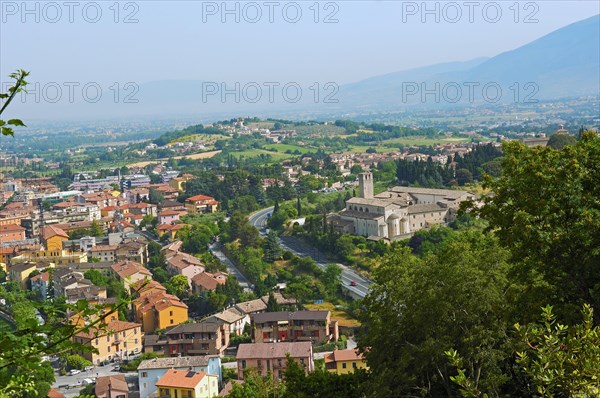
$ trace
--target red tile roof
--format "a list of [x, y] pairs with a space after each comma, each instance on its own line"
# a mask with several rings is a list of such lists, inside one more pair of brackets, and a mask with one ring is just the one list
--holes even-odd
[[26, 230], [25, 228], [19, 225], [13, 224], [8, 224], [6, 225], [0, 225], [0, 233], [13, 232], [22, 232]]
[[325, 363], [331, 362], [344, 361], [358, 361], [363, 359], [362, 354], [353, 349], [348, 349], [344, 350], [335, 350], [331, 353], [325, 356]]
[[50, 225], [45, 227], [42, 230], [42, 236], [43, 236], [45, 240], [49, 239], [55, 236], [60, 236], [68, 239], [69, 237], [67, 233], [63, 230], [60, 228]]
[[186, 202], [199, 201], [204, 201], [209, 200], [213, 201], [216, 200], [212, 197], [204, 195], [195, 195], [197, 196], [193, 196], [186, 199]]
[[101, 376], [96, 379], [95, 391], [95, 395], [98, 396], [106, 395], [107, 393], [111, 392], [111, 397], [114, 392], [128, 392], [128, 385], [125, 379], [125, 375], [113, 375], [111, 376]]
[[47, 396], [47, 398], [64, 398], [64, 395], [59, 391], [53, 388], [52, 388], [48, 391]]
[[44, 272], [35, 276], [30, 279], [33, 283], [33, 281], [41, 280], [47, 282], [49, 281], [49, 272]]
[[143, 275], [152, 276], [151, 272], [140, 264], [132, 261], [126, 260], [112, 265], [112, 270], [119, 275], [120, 278], [124, 279], [134, 274], [139, 273]]
[[129, 322], [121, 321], [112, 321], [107, 324], [106, 330], [99, 330], [96, 328], [90, 328], [88, 332], [79, 332], [74, 336], [84, 338], [91, 339], [95, 338], [99, 336], [107, 335], [136, 328], [141, 328], [141, 324]]
[[207, 272], [203, 272], [196, 275], [192, 278], [192, 283], [207, 290], [215, 290], [218, 285], [222, 285], [226, 283], [226, 280], [218, 279], [215, 278], [215, 275]]
[[184, 370], [180, 370], [170, 369], [156, 382], [156, 386], [165, 387], [181, 388], [194, 389], [202, 380], [206, 374], [205, 372], [199, 372]]

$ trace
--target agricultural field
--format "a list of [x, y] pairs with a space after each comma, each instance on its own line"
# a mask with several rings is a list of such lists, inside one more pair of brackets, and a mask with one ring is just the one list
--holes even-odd
[[192, 134], [180, 137], [170, 142], [170, 144], [173, 144], [181, 142], [196, 142], [200, 141], [212, 144], [218, 140], [227, 140], [232, 138], [226, 135], [216, 134]]
[[316, 152], [316, 149], [308, 147], [296, 145], [288, 144], [268, 144], [264, 145], [264, 149], [273, 150], [277, 152], [285, 153], [287, 151], [293, 152], [298, 151], [302, 154], [312, 152]]
[[294, 155], [277, 152], [273, 152], [263, 149], [247, 149], [249, 150], [230, 152], [234, 157], [239, 159], [240, 157], [249, 158], [258, 157], [262, 155], [268, 156], [267, 155], [271, 156], [271, 161], [278, 161], [286, 159], [292, 158]]
[[253, 129], [273, 129], [275, 123], [274, 122], [266, 121], [262, 121], [260, 122], [251, 122], [246, 125], [248, 128]]
[[[193, 160], [210, 158], [220, 153], [221, 153], [220, 149], [215, 151], [203, 152], [194, 154], [177, 156], [174, 156], [173, 159], [179, 159], [188, 158]], [[126, 165], [129, 167], [144, 167], [150, 164], [154, 164], [167, 161], [169, 158], [162, 158], [153, 160], [133, 163]]]
[[343, 127], [339, 127], [332, 124], [330, 125], [323, 125], [320, 124], [316, 125], [284, 126], [284, 129], [291, 129], [296, 130], [296, 132], [299, 136], [314, 135], [338, 135], [342, 134], [346, 131]]

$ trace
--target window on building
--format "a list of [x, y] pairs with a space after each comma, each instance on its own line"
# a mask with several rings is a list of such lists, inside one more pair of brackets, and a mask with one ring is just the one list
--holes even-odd
[[352, 366], [355, 370], [357, 367], [357, 366], [356, 362], [352, 362]]
[[[141, 377], [147, 377], [147, 372], [141, 372]], [[145, 382], [144, 385], [145, 387]]]
[[171, 311], [169, 312], [170, 316], [173, 316], [173, 311]]
[[243, 369], [247, 368], [246, 367], [246, 360], [242, 360], [241, 363]]
[[173, 324], [174, 322], [172, 318], [170, 321], [170, 324]]
[[111, 348], [109, 345], [107, 348], [107, 352], [111, 352]]
[[342, 364], [342, 368], [345, 369], [346, 369], [347, 365], [345, 362], [343, 363]]

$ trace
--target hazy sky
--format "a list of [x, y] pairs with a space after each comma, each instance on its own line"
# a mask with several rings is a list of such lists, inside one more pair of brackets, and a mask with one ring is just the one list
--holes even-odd
[[483, 56], [492, 56], [518, 47], [561, 27], [599, 13], [599, 1], [465, 1], [449, 2], [371, 1], [299, 2], [277, 1], [239, 2], [165, 1], [84, 1], [26, 2], [1, 0], [0, 5], [0, 75], [3, 82], [11, 71], [21, 67], [32, 72], [31, 82], [98, 82], [105, 87], [112, 82], [142, 84], [154, 80], [269, 81], [333, 81], [342, 84], [381, 74], [443, 62], [465, 60]]

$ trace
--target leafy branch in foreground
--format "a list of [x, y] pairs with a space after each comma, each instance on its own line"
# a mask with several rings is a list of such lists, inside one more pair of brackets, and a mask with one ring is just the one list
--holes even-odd
[[[585, 304], [582, 309], [583, 321], [571, 327], [557, 322], [552, 306], [542, 307], [541, 322], [525, 326], [514, 324], [517, 335], [517, 344], [520, 348], [516, 353], [516, 366], [527, 377], [531, 395], [538, 397], [591, 397], [600, 395], [600, 375], [598, 371], [600, 362], [600, 327], [593, 324], [593, 311], [590, 305]], [[461, 395], [466, 398], [487, 398], [488, 394], [484, 393], [463, 367], [463, 360], [456, 350], [452, 349], [445, 352], [447, 359], [457, 370], [457, 376], [450, 377], [452, 381], [459, 386]]]
[[[55, 300], [36, 305], [36, 309], [47, 316], [45, 322], [41, 325], [35, 316], [27, 318], [13, 333], [6, 333], [0, 336], [0, 397], [35, 396], [39, 393], [36, 378], [40, 371], [44, 366], [43, 356], [61, 355], [71, 351], [83, 351], [98, 352], [95, 347], [74, 342], [72, 338], [80, 332], [92, 333], [97, 337], [102, 337], [113, 333], [109, 328], [109, 321], [113, 314], [117, 314], [119, 310], [128, 306], [131, 301], [129, 294], [113, 305], [97, 304], [93, 305], [85, 300], [80, 300], [73, 304]], [[13, 319], [18, 318], [10, 310], [2, 308], [2, 312], [7, 316]], [[144, 284], [138, 290], [143, 288]]]
[[[0, 93], [0, 101], [6, 100], [0, 109], [0, 117], [5, 110], [19, 92], [26, 92], [25, 87], [28, 83], [25, 79], [30, 73], [23, 70], [18, 70], [8, 76], [15, 81], [14, 85], [8, 88], [8, 93]], [[18, 126], [25, 127], [25, 124], [19, 119], [11, 119], [7, 121], [0, 119], [0, 126], [2, 135], [7, 135], [14, 136], [13, 128], [8, 126]]]

